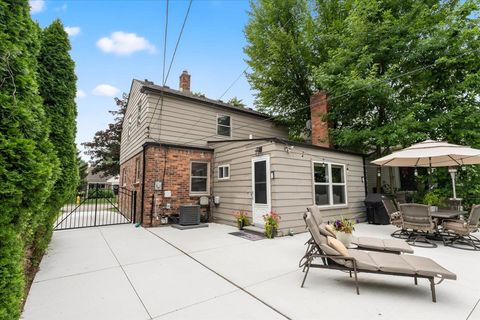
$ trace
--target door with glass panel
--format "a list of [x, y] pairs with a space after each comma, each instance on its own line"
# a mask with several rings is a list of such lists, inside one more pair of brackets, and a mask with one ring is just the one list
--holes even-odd
[[270, 183], [270, 161], [269, 156], [264, 156], [260, 157], [252, 158], [252, 217], [253, 223], [257, 226], [264, 226], [263, 215], [270, 213], [271, 208]]

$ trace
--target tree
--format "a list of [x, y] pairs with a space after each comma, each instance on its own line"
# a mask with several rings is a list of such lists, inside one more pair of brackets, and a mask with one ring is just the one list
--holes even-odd
[[68, 35], [64, 30], [64, 25], [58, 20], [54, 20], [52, 24], [43, 30], [42, 43], [39, 58], [39, 75], [40, 93], [43, 98], [47, 117], [51, 127], [49, 138], [53, 144], [60, 163], [58, 170], [58, 177], [49, 201], [56, 212], [74, 192], [78, 183], [77, 154], [75, 142], [77, 113], [75, 100], [76, 92], [76, 85], [75, 64], [69, 53], [71, 47]]
[[246, 106], [241, 99], [238, 98], [234, 96], [235, 97], [233, 97], [227, 101], [227, 103], [236, 107], [244, 108]]
[[24, 262], [28, 259], [23, 248], [34, 244], [32, 237], [38, 222], [35, 214], [41, 211], [53, 185], [53, 170], [57, 162], [52, 145], [49, 141], [49, 128], [38, 92], [36, 60], [39, 48], [39, 29], [30, 16], [30, 8], [27, 0], [1, 0], [0, 5], [0, 179], [2, 183], [2, 191], [0, 195], [0, 286], [0, 319], [15, 319], [19, 317], [25, 282], [23, 271]]
[[128, 94], [123, 93], [122, 98], [115, 98], [115, 102], [119, 110], [108, 111], [114, 116], [114, 123], [108, 125], [107, 129], [96, 132], [93, 141], [84, 143], [81, 144], [87, 149], [85, 153], [91, 157], [91, 164], [93, 167], [92, 173], [96, 173], [101, 172], [106, 175], [119, 175], [120, 167], [119, 161], [120, 157], [120, 145], [123, 120], [125, 114], [128, 101]]
[[79, 183], [77, 189], [77, 193], [86, 190], [87, 183], [86, 178], [88, 174], [88, 163], [81, 158], [80, 153], [81, 152], [77, 151], [77, 163], [79, 175]]
[[39, 262], [51, 239], [53, 228], [53, 224], [61, 208], [74, 193], [79, 180], [76, 159], [76, 148], [75, 141], [77, 112], [75, 103], [76, 85], [75, 65], [69, 53], [71, 48], [69, 39], [63, 25], [59, 20], [55, 20], [52, 24], [43, 30], [41, 38], [41, 47], [38, 59], [39, 90], [44, 102], [44, 106], [47, 122], [50, 126], [49, 138], [52, 143], [60, 165], [55, 170], [56, 174], [54, 187], [46, 203], [43, 212], [38, 213], [39, 224], [35, 234], [36, 244], [34, 254], [35, 263]]
[[251, 3], [250, 19], [245, 29], [245, 33], [248, 43], [244, 50], [249, 57], [247, 61], [253, 72], [246, 74], [251, 86], [257, 91], [255, 103], [257, 110], [276, 115], [291, 128], [291, 134], [296, 137], [302, 132], [309, 117], [310, 113], [308, 109], [309, 99], [313, 91], [312, 72], [312, 66], [317, 64], [317, 59], [312, 48], [312, 34], [313, 21], [310, 15], [306, 0], [287, 0], [283, 1], [271, 0], [261, 0]]
[[[273, 115], [290, 112], [286, 119], [296, 125], [289, 126], [295, 131], [302, 127], [308, 114], [307, 100], [300, 102], [314, 90], [325, 90], [329, 97], [330, 111], [327, 119], [333, 124], [330, 134], [335, 146], [363, 152], [375, 151], [378, 157], [390, 152], [396, 146], [406, 146], [427, 138], [440, 139], [476, 146], [480, 144], [479, 68], [480, 34], [478, 12], [478, 1], [448, 1], [430, 0], [426, 1], [330, 0], [278, 2], [267, 0], [252, 4], [251, 18], [246, 28], [248, 44], [246, 51], [252, 71], [249, 80], [253, 87], [258, 90], [257, 101], [262, 109]], [[306, 77], [294, 77], [299, 69]], [[295, 19], [285, 19], [295, 11]], [[297, 2], [300, 8], [312, 9], [294, 9]]]

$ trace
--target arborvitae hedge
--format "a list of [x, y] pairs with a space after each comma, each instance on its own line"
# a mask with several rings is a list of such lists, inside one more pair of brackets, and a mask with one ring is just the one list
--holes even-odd
[[[67, 119], [56, 122], [46, 115], [39, 92], [37, 72], [38, 72], [37, 59], [40, 50], [39, 27], [31, 20], [28, 0], [0, 0], [0, 319], [15, 319], [19, 318], [25, 286], [24, 268], [29, 266], [32, 252], [36, 254], [37, 259], [41, 256], [49, 238], [48, 233], [51, 229], [51, 221], [62, 202], [62, 195], [72, 190], [71, 184], [75, 184], [76, 174], [70, 167], [76, 168], [74, 159], [64, 165], [73, 173], [67, 173], [68, 186], [58, 187], [57, 193], [51, 194], [56, 178], [62, 176], [58, 169], [59, 163], [56, 154], [69, 153], [61, 148], [55, 150], [49, 139], [53, 137], [50, 133], [50, 125], [55, 128]], [[75, 118], [75, 112], [71, 107], [72, 89], [70, 81], [68, 93], [63, 97], [70, 102], [67, 113], [70, 129], [66, 144], [73, 142], [71, 120]], [[47, 113], [53, 112], [50, 108]]]
[[50, 140], [53, 144], [60, 163], [58, 170], [58, 175], [54, 187], [46, 204], [44, 213], [35, 237], [37, 241], [34, 254], [35, 258], [41, 257], [50, 240], [52, 231], [52, 225], [61, 207], [74, 193], [79, 181], [75, 140], [76, 128], [76, 117], [77, 113], [75, 100], [76, 92], [76, 85], [75, 64], [69, 53], [71, 47], [68, 35], [64, 30], [64, 26], [59, 20], [55, 20], [52, 24], [43, 30], [41, 38], [41, 47], [38, 59], [38, 81], [45, 111], [50, 124]]

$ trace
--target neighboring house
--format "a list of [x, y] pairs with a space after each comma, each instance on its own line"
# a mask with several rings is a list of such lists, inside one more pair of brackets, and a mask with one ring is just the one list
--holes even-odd
[[324, 93], [318, 93], [311, 98], [312, 128], [312, 144], [300, 143], [288, 141], [288, 128], [276, 125], [268, 116], [247, 108], [236, 107], [219, 101], [193, 95], [190, 91], [190, 76], [185, 70], [180, 77], [180, 91], [156, 85], [148, 81], [133, 80], [123, 126], [120, 159], [120, 185], [138, 192], [137, 212], [143, 213], [143, 224], [147, 226], [160, 224], [160, 214], [174, 213], [180, 205], [198, 203], [201, 196], [218, 196], [221, 202], [212, 208], [213, 221], [235, 224], [234, 212], [242, 209], [252, 212], [253, 223], [263, 226], [262, 216], [272, 210], [281, 215], [280, 231], [304, 232], [303, 214], [307, 206], [317, 203], [326, 216], [358, 217], [364, 211], [365, 183], [363, 155], [328, 148], [328, 124], [323, 121], [327, 107]]
[[97, 188], [100, 189], [104, 189], [108, 188], [113, 190], [114, 192], [117, 187], [118, 189], [119, 181], [118, 176], [106, 176], [101, 172], [93, 174], [93, 168], [89, 167], [87, 170], [87, 175], [85, 179], [87, 188], [86, 193], [88, 194], [89, 190]]

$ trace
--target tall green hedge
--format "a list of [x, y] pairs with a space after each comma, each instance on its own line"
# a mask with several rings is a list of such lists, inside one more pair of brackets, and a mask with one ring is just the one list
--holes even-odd
[[79, 176], [77, 164], [77, 154], [75, 142], [76, 126], [76, 117], [77, 113], [75, 100], [76, 92], [76, 85], [75, 64], [69, 53], [71, 47], [69, 39], [60, 20], [55, 20], [52, 24], [43, 30], [41, 37], [41, 47], [38, 59], [38, 80], [46, 116], [50, 125], [49, 139], [53, 144], [59, 163], [55, 185], [45, 205], [45, 210], [42, 215], [35, 236], [36, 242], [33, 262], [37, 263], [45, 250], [50, 240], [52, 232], [52, 225], [61, 207], [74, 193], [79, 181]]
[[29, 252], [34, 252], [39, 228], [45, 227], [44, 216], [49, 210], [45, 203], [50, 197], [57, 174], [58, 162], [53, 145], [50, 141], [50, 122], [45, 113], [39, 91], [37, 74], [38, 70], [37, 59], [40, 50], [39, 27], [30, 18], [30, 8], [27, 0], [0, 0], [0, 183], [0, 319], [15, 319], [19, 317], [25, 285], [24, 267], [29, 265]]

